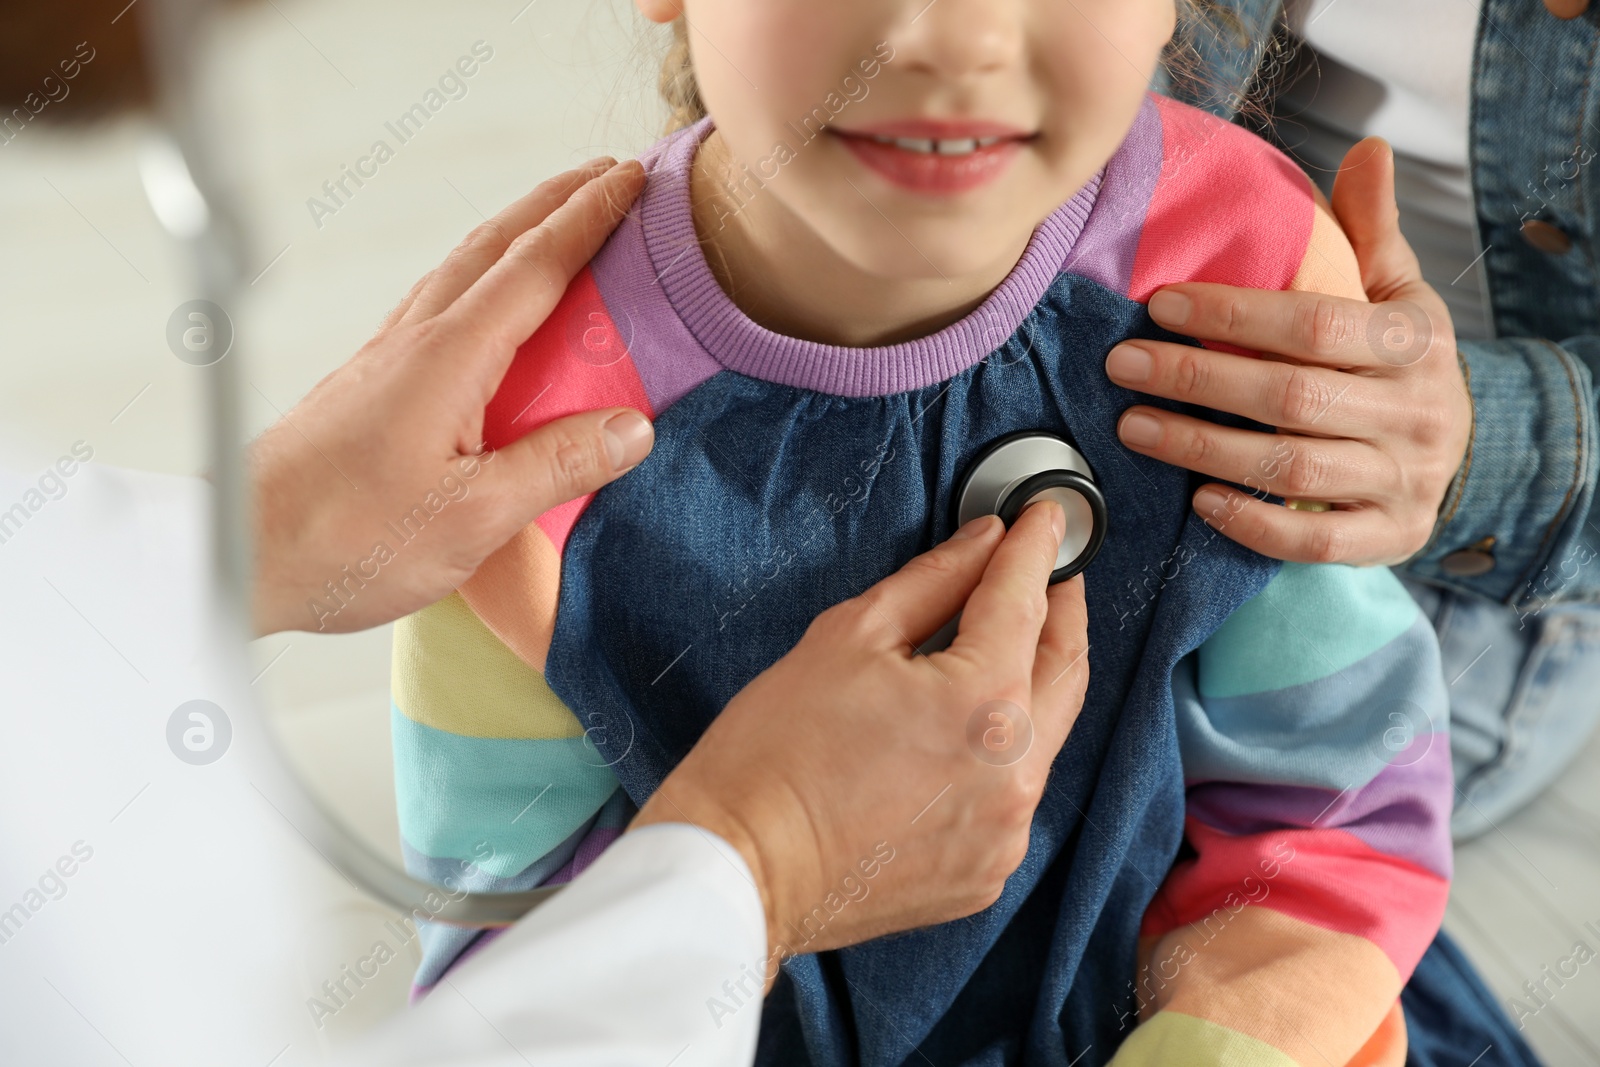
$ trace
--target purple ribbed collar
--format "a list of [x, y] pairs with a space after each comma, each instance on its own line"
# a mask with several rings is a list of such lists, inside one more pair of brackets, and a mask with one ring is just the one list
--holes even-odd
[[748, 376], [780, 384], [844, 396], [885, 395], [924, 387], [950, 378], [986, 357], [1016, 331], [1056, 277], [1093, 209], [1103, 171], [1038, 226], [1020, 260], [1002, 283], [969, 315], [932, 335], [898, 344], [870, 347], [847, 347], [802, 340], [768, 330], [747, 317], [719, 287], [698, 242], [691, 211], [690, 172], [696, 151], [713, 126], [708, 118], [659, 143], [639, 208], [645, 246], [653, 269], [671, 307], [697, 341], [723, 367]]

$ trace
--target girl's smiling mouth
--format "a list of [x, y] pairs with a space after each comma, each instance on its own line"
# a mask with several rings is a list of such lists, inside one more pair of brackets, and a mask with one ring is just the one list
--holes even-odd
[[1033, 135], [1017, 128], [993, 122], [915, 120], [903, 120], [847, 130], [831, 126], [827, 128], [862, 163], [898, 187], [929, 196], [952, 195], [975, 189], [999, 177]]

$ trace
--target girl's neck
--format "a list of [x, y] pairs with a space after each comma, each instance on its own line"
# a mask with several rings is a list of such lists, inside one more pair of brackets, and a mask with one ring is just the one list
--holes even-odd
[[[727, 194], [734, 168], [721, 136], [713, 129], [696, 154], [691, 171], [690, 196], [697, 235], [711, 271], [724, 292], [745, 315], [768, 330], [805, 340], [856, 347], [897, 343], [931, 334], [969, 314], [1002, 282], [1025, 250], [1025, 240], [1014, 255], [982, 274], [920, 279], [891, 279], [865, 273], [841, 257], [769, 192], [760, 191], [740, 205]], [[904, 241], [885, 218], [882, 225], [890, 240]], [[919, 255], [913, 247], [906, 248], [907, 255]]]

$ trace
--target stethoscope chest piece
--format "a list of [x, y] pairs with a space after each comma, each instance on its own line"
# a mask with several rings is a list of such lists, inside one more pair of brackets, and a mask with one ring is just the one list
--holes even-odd
[[1066, 531], [1050, 580], [1052, 584], [1079, 574], [1096, 556], [1108, 531], [1105, 500], [1084, 457], [1064, 440], [1048, 432], [1028, 431], [1007, 436], [990, 444], [970, 463], [957, 488], [954, 500], [957, 526], [987, 514], [998, 514], [1009, 528], [1028, 504], [1047, 499], [1056, 500], [1066, 514]]

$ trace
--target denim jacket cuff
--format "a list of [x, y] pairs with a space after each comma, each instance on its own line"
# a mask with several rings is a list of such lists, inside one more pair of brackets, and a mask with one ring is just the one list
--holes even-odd
[[1430, 544], [1401, 568], [1412, 576], [1524, 609], [1560, 601], [1600, 598], [1600, 564], [1595, 561], [1600, 535], [1588, 522], [1596, 471], [1596, 407], [1589, 365], [1562, 346], [1537, 339], [1461, 342], [1460, 353], [1474, 406], [1473, 434], [1463, 465], [1446, 497]]

